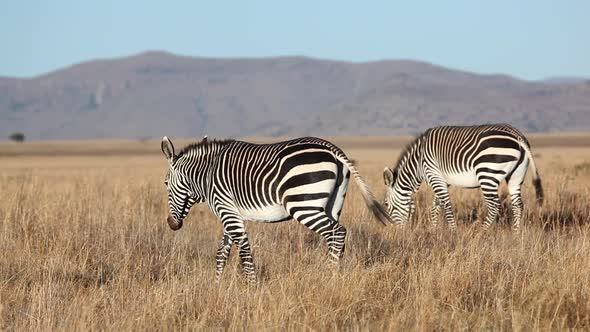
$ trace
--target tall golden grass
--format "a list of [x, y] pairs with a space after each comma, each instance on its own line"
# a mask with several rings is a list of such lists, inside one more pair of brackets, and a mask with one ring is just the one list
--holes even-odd
[[[125, 330], [262, 329], [271, 330], [396, 329], [400, 330], [469, 329], [527, 330], [534, 329], [590, 328], [590, 211], [588, 191], [590, 171], [590, 148], [533, 148], [547, 194], [544, 207], [535, 206], [530, 177], [524, 185], [524, 226], [520, 234], [512, 234], [509, 225], [509, 209], [504, 211], [497, 225], [487, 232], [481, 231], [473, 221], [484, 216], [483, 202], [477, 190], [453, 190], [452, 199], [460, 227], [454, 235], [441, 220], [436, 230], [427, 227], [432, 192], [424, 187], [418, 195], [418, 211], [410, 228], [382, 227], [372, 219], [354, 185], [350, 185], [341, 222], [349, 229], [345, 257], [339, 269], [327, 265], [327, 249], [321, 238], [294, 221], [275, 224], [248, 223], [248, 228], [260, 282], [258, 288], [249, 288], [241, 272], [235, 248], [220, 284], [214, 282], [215, 250], [222, 233], [221, 226], [204, 205], [193, 208], [182, 230], [173, 233], [164, 221], [167, 212], [164, 176], [167, 165], [156, 142], [149, 150], [143, 141], [144, 154], [117, 153], [117, 144], [111, 144], [109, 149], [80, 149], [83, 153], [68, 155], [67, 146], [0, 146], [0, 151], [30, 151], [22, 154], [9, 153], [0, 158], [0, 330]], [[399, 150], [357, 144], [351, 148], [343, 147], [378, 194], [382, 194], [381, 170], [396, 161]]]

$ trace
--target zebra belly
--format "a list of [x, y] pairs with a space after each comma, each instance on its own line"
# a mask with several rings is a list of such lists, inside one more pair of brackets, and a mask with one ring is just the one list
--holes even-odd
[[475, 171], [469, 171], [469, 172], [453, 174], [445, 174], [444, 177], [446, 181], [449, 185], [466, 188], [475, 188], [480, 186]]
[[286, 220], [291, 218], [285, 209], [281, 204], [276, 204], [278, 205], [274, 205], [257, 209], [240, 209], [240, 213], [242, 217], [246, 220], [265, 222], [273, 222]]

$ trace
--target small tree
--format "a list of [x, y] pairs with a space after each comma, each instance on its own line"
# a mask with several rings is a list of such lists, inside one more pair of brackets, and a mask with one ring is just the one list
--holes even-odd
[[15, 132], [17, 133], [13, 133], [9, 136], [10, 140], [14, 141], [15, 142], [23, 142], [25, 140], [25, 136], [24, 134], [20, 132]]

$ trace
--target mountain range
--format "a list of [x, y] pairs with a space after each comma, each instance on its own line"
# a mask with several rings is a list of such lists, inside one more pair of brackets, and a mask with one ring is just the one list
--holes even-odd
[[204, 134], [214, 137], [329, 135], [387, 135], [414, 134], [426, 128], [443, 124], [459, 125], [498, 122], [510, 123], [526, 132], [590, 131], [590, 80], [575, 78], [555, 78], [542, 81], [524, 81], [505, 75], [484, 75], [449, 69], [427, 63], [407, 60], [391, 60], [356, 63], [297, 57], [230, 59], [185, 57], [163, 52], [148, 52], [124, 58], [89, 61], [33, 78], [0, 77], [0, 140], [15, 132], [21, 132], [31, 139], [149, 138], [167, 135], [174, 137], [199, 137]]

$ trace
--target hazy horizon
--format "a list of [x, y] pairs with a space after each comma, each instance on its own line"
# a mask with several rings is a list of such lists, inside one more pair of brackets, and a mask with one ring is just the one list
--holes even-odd
[[387, 58], [364, 61], [344, 60], [319, 57], [300, 54], [291, 54], [271, 56], [236, 56], [216, 57], [182, 54], [160, 49], [151, 49], [135, 53], [118, 56], [97, 58], [92, 58], [76, 62], [30, 76], [16, 76], [0, 75], [2, 77], [20, 79], [32, 79], [70, 68], [75, 66], [98, 61], [103, 61], [116, 60], [135, 57], [151, 53], [159, 53], [168, 54], [177, 57], [184, 57], [198, 59], [214, 59], [229, 60], [252, 59], [262, 59], [285, 58], [299, 57], [325, 61], [341, 62], [355, 64], [371, 63], [387, 61], [409, 61], [423, 63], [451, 70], [456, 70], [471, 73], [478, 75], [505, 75], [519, 80], [535, 82], [536, 81], [545, 81], [549, 83], [575, 83], [578, 81], [588, 80], [590, 76], [556, 75], [544, 77], [537, 79], [529, 79], [512, 75], [511, 73], [499, 72], [489, 72], [485, 73], [472, 71], [464, 69], [451, 67], [418, 59], [396, 58]]

